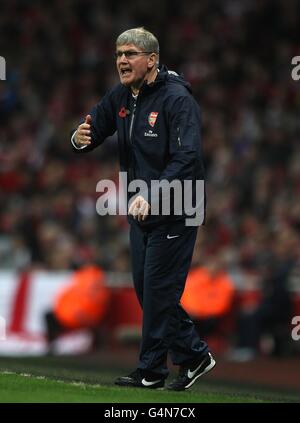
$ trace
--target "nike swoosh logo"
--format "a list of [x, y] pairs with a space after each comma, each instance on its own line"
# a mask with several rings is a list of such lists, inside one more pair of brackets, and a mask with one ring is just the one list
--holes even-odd
[[171, 239], [179, 237], [181, 235], [177, 235], [173, 236], [167, 235], [167, 239]]
[[[190, 368], [188, 371], [188, 378], [191, 379], [193, 378], [196, 373], [202, 365], [204, 361], [204, 359], [200, 364], [194, 371], [190, 371]], [[210, 354], [209, 353], [210, 357], [211, 358], [212, 358]]]
[[151, 386], [159, 382], [160, 382], [160, 380], [152, 381], [148, 381], [144, 378], [142, 381], [142, 384], [145, 386]]

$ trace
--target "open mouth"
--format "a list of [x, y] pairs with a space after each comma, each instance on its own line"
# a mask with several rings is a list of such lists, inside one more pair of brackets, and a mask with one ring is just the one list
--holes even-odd
[[124, 76], [128, 75], [132, 72], [131, 69], [125, 68], [127, 69], [121, 69], [120, 71], [122, 76]]

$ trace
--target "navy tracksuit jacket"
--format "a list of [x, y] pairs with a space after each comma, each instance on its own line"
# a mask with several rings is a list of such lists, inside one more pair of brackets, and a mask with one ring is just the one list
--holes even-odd
[[[200, 117], [199, 108], [191, 94], [190, 85], [181, 77], [162, 66], [155, 81], [149, 85], [143, 84], [136, 101], [133, 97], [130, 89], [120, 84], [108, 92], [90, 113], [92, 118], [91, 131], [92, 142], [89, 146], [75, 152], [87, 152], [101, 144], [107, 137], [117, 131], [121, 171], [127, 172], [129, 182], [135, 179], [140, 179], [146, 182], [148, 190], [152, 180], [193, 180], [193, 199], [196, 188], [195, 181], [204, 179], [200, 140]], [[199, 339], [192, 321], [179, 304], [191, 260], [197, 233], [197, 226], [185, 226], [185, 216], [184, 211], [182, 215], [156, 216], [149, 215], [144, 222], [137, 222], [129, 215], [133, 281], [138, 298], [143, 310], [143, 328], [139, 367], [167, 376], [167, 353], [170, 352], [174, 364], [180, 365], [206, 353], [208, 349], [207, 344]], [[151, 205], [150, 194], [147, 199]]]

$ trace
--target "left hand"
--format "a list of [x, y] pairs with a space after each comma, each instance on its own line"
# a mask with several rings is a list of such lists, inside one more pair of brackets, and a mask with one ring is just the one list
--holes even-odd
[[149, 214], [150, 209], [150, 205], [142, 196], [138, 196], [132, 203], [129, 208], [129, 209], [128, 213], [134, 217], [134, 219], [138, 218], [138, 221], [144, 221]]

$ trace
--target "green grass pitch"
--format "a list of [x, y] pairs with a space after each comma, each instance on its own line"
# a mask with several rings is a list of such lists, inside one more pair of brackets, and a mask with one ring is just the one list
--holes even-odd
[[109, 368], [98, 363], [96, 359], [67, 357], [7, 358], [0, 357], [0, 403], [261, 403], [284, 402], [298, 402], [294, 395], [282, 394], [266, 390], [212, 383], [204, 375], [190, 390], [182, 392], [173, 392], [165, 390], [157, 390], [116, 387], [113, 382], [116, 376], [127, 373], [128, 369]]

